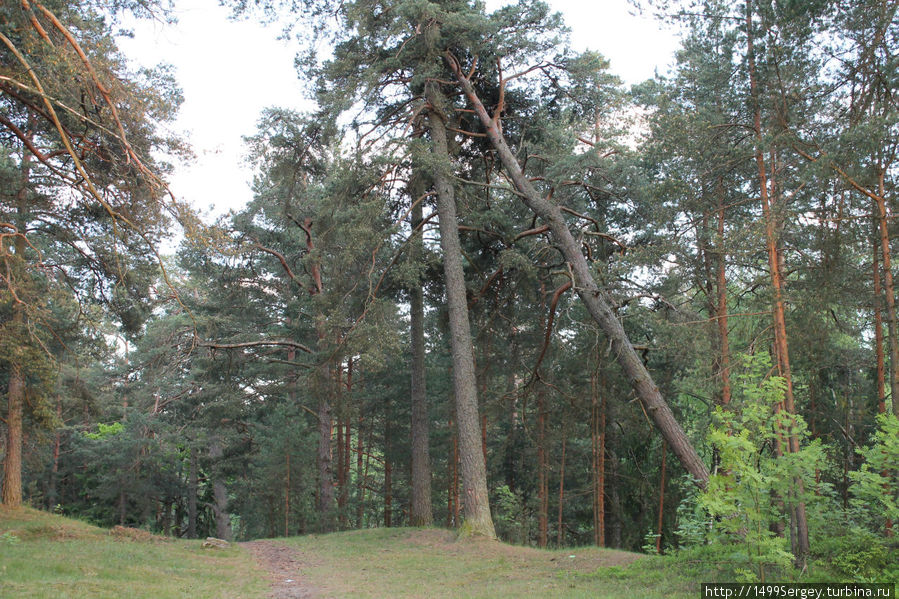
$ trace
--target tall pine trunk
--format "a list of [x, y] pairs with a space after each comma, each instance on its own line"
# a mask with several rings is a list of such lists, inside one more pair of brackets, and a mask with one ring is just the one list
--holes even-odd
[[443, 99], [432, 82], [427, 87], [427, 99], [430, 105], [428, 120], [433, 152], [438, 162], [433, 173], [436, 194], [449, 319], [450, 342], [453, 364], [453, 381], [463, 489], [464, 517], [463, 534], [495, 537], [495, 530], [490, 512], [484, 459], [481, 445], [475, 372], [460, 240], [459, 241], [454, 191], [448, 170], [451, 166], [446, 130], [440, 111]]
[[888, 217], [884, 198], [885, 190], [883, 168], [878, 168], [878, 192], [876, 202], [883, 271], [883, 289], [886, 302], [890, 355], [890, 381], [892, 408], [894, 415], [899, 416], [899, 336], [899, 323], [897, 323], [897, 316], [894, 285], [891, 267], [891, 253], [888, 226]]
[[[22, 483], [21, 478], [22, 466], [23, 420], [25, 385], [25, 379], [21, 365], [13, 363], [10, 369], [7, 398], [8, 406], [6, 421], [6, 453], [4, 459], [4, 471], [2, 491], [2, 504], [9, 508], [19, 508], [22, 503]], [[14, 318], [17, 322], [21, 322], [21, 310], [16, 310]]]
[[720, 384], [720, 405], [728, 405], [731, 399], [730, 366], [730, 356], [727, 303], [726, 257], [725, 234], [725, 210], [723, 190], [719, 190], [719, 201], [717, 223], [717, 257], [716, 270], [717, 306], [715, 313], [718, 329], [718, 348], [719, 352], [718, 361], [718, 373]]
[[330, 532], [334, 530], [334, 484], [332, 450], [331, 442], [333, 425], [330, 384], [331, 380], [329, 363], [325, 362], [317, 367], [319, 400], [318, 411], [318, 437], [317, 460], [318, 475], [317, 510], [319, 518], [319, 532]]
[[233, 536], [228, 509], [228, 494], [217, 463], [224, 456], [220, 438], [214, 438], [210, 441], [209, 454], [212, 464], [212, 471], [216, 473], [213, 482], [213, 509], [216, 527], [216, 537], [229, 541], [231, 541]]
[[875, 238], [873, 244], [873, 258], [872, 263], [874, 294], [874, 299], [873, 303], [874, 311], [875, 343], [876, 377], [875, 385], [878, 402], [878, 413], [885, 413], [886, 409], [885, 378], [885, 364], [882, 311], [882, 291], [879, 260], [878, 255], [880, 251], [879, 242], [876, 236], [877, 226], [875, 226]]
[[562, 436], [562, 441], [560, 467], [559, 480], [557, 523], [557, 546], [561, 547], [563, 545], [564, 537], [563, 514], [564, 506], [564, 492], [565, 472], [566, 460], [567, 434], [563, 423]]
[[[603, 377], [601, 388], [598, 380], [599, 375], [595, 370], [591, 375], [591, 431], [592, 451], [593, 503], [594, 544], [601, 547], [605, 546], [605, 455], [605, 381]], [[596, 360], [598, 370], [599, 366], [598, 354]]]
[[[17, 361], [16, 353], [12, 353], [9, 366], [9, 377], [7, 390], [6, 449], [3, 465], [2, 493], [0, 497], [4, 506], [17, 509], [22, 503], [22, 473], [23, 423], [26, 383], [24, 365]], [[31, 152], [23, 148], [21, 167], [21, 182], [16, 194], [16, 224], [17, 234], [14, 243], [15, 254], [12, 258], [7, 255], [5, 259], [8, 271], [24, 267], [26, 246], [25, 236], [26, 226], [27, 197], [31, 173]], [[24, 306], [17, 301], [12, 308], [13, 329], [17, 335], [25, 333], [25, 315]], [[8, 284], [13, 286], [13, 281], [7, 277]], [[27, 139], [33, 138], [29, 131]], [[10, 261], [17, 263], [11, 266]]]
[[548, 487], [546, 445], [546, 421], [545, 392], [541, 384], [537, 391], [537, 442], [538, 496], [538, 547], [547, 547], [548, 527]]
[[[411, 476], [412, 494], [410, 520], [411, 526], [429, 526], [433, 524], [431, 489], [431, 481], [432, 477], [429, 450], [429, 420], [426, 391], [423, 282], [418, 278], [410, 289], [410, 331], [412, 355], [411, 373]], [[417, 229], [422, 225], [423, 213], [421, 202], [417, 200], [419, 193], [415, 193], [412, 199], [414, 203], [411, 214], [413, 237], [410, 253], [411, 260], [415, 263], [421, 259], [423, 252], [422, 232]]]

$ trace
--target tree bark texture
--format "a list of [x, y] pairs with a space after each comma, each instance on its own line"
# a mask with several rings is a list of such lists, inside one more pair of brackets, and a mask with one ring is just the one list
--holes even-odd
[[717, 296], [717, 309], [715, 313], [718, 327], [719, 351], [720, 355], [719, 359], [720, 399], [721, 404], [727, 406], [730, 402], [732, 393], [730, 379], [730, 355], [727, 304], [726, 260], [724, 199], [722, 193], [719, 197], [719, 206], [717, 220], [717, 274], [716, 278]]
[[575, 289], [590, 314], [609, 339], [618, 362], [645, 409], [683, 466], [701, 488], [706, 488], [709, 476], [708, 470], [684, 432], [632, 345], [621, 323], [612, 310], [613, 302], [606, 292], [598, 287], [579, 245], [570, 231], [559, 207], [542, 197], [522, 171], [516, 157], [507, 144], [498, 123], [490, 117], [471, 83], [462, 73], [454, 57], [447, 55], [447, 60], [486, 131], [487, 136], [524, 203], [549, 226], [552, 237], [570, 265], [573, 276]]
[[[425, 350], [424, 327], [424, 304], [422, 282], [418, 279], [410, 289], [410, 330], [412, 357], [411, 364], [411, 410], [412, 414], [411, 429], [411, 480], [412, 492], [410, 522], [411, 526], [429, 526], [433, 524], [431, 488], [432, 477], [429, 450], [429, 420], [426, 389]], [[423, 253], [422, 231], [416, 231], [410, 249], [410, 256], [413, 261], [419, 261]], [[413, 231], [419, 227], [423, 219], [423, 213], [421, 202], [416, 202], [412, 208], [411, 217]], [[413, 203], [420, 194], [416, 193], [412, 199]]]
[[[228, 494], [223, 480], [221, 475], [217, 473], [214, 478], [213, 483], [213, 509], [216, 525], [216, 537], [224, 540], [231, 541], [233, 536], [228, 509]], [[209, 454], [212, 464], [212, 472], [218, 470], [216, 462], [220, 460], [223, 456], [223, 448], [219, 439], [215, 438], [211, 440], [209, 448]]]
[[453, 381], [463, 489], [464, 517], [463, 534], [495, 537], [495, 530], [490, 512], [485, 465], [481, 446], [476, 381], [464, 275], [458, 229], [454, 191], [447, 169], [451, 165], [445, 125], [439, 111], [443, 101], [433, 83], [427, 85], [427, 98], [430, 105], [428, 121], [434, 155], [439, 161], [433, 173], [434, 184], [437, 192], [437, 204], [449, 318], [450, 342], [453, 364]]
[[[21, 477], [22, 467], [23, 421], [25, 382], [22, 365], [12, 363], [7, 395], [8, 407], [6, 419], [6, 453], [4, 459], [4, 471], [2, 491], [2, 504], [9, 508], [19, 508], [22, 503], [22, 482]], [[17, 311], [15, 318], [20, 318]]]
[[895, 296], [895, 290], [891, 268], [891, 253], [888, 226], [888, 218], [884, 196], [885, 190], [883, 169], [880, 169], [878, 175], [878, 195], [876, 204], [880, 237], [883, 271], [883, 288], [886, 304], [889, 336], [890, 360], [890, 379], [892, 410], [895, 416], [899, 417], [899, 335], [899, 322], [897, 322], [897, 314]]
[[327, 361], [318, 366], [319, 394], [318, 419], [319, 431], [317, 455], [317, 463], [319, 479], [317, 498], [317, 510], [319, 517], [319, 531], [324, 532], [334, 531], [334, 506], [335, 502], [331, 439], [333, 425], [330, 386], [330, 368]]
[[[24, 434], [23, 423], [26, 383], [24, 366], [13, 357], [9, 366], [9, 377], [7, 395], [6, 436], [6, 453], [4, 457], [2, 489], [0, 496], [3, 505], [10, 508], [19, 508], [22, 503], [22, 453]], [[26, 228], [26, 210], [27, 196], [31, 173], [31, 154], [27, 149], [23, 149], [21, 168], [21, 182], [15, 198], [17, 211], [16, 227], [18, 234], [14, 240], [15, 257], [5, 257], [7, 264], [11, 259], [24, 265], [26, 246], [25, 234]], [[13, 305], [13, 315], [14, 331], [24, 330], [25, 316], [24, 307], [18, 302]]]
[[[878, 413], [885, 413], [886, 405], [885, 382], [886, 378], [883, 330], [882, 305], [882, 290], [879, 261], [879, 241], [875, 236], [872, 266], [873, 273], [874, 301], [875, 352], [876, 364], [876, 390], [878, 401]], [[875, 226], [875, 233], [879, 229]]]

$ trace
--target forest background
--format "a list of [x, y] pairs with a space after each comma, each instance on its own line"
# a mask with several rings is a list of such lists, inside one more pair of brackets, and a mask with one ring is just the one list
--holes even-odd
[[[740, 579], [801, 575], [816, 569], [859, 580], [897, 579], [894, 523], [899, 521], [899, 342], [892, 268], [897, 138], [897, 1], [658, 2], [643, 6], [682, 28], [681, 47], [672, 73], [626, 88], [599, 53], [571, 51], [562, 19], [543, 3], [529, 0], [491, 10], [466, 1], [230, 2], [236, 15], [277, 21], [302, 48], [295, 61], [314, 108], [271, 107], [246, 143], [256, 174], [251, 202], [211, 223], [169, 193], [164, 179], [191, 151], [168, 127], [182, 98], [170, 68], [133, 69], [115, 45], [124, 18], [170, 18], [167, 4], [122, 0], [21, 2], [0, 7], [0, 133], [2, 140], [0, 383], [5, 387], [2, 502], [12, 508], [25, 503], [97, 522], [149, 528], [167, 535], [252, 538], [367, 527], [438, 524], [536, 546], [591, 544], [724, 560]], [[177, 224], [177, 251], [163, 249]]]

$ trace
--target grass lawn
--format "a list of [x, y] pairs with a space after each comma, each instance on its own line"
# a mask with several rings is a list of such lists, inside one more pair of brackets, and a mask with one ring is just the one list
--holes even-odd
[[666, 597], [695, 599], [699, 592], [699, 584], [681, 575], [668, 560], [620, 551], [588, 547], [560, 550], [541, 550], [484, 540], [457, 541], [453, 533], [444, 529], [379, 529], [292, 538], [278, 540], [299, 551], [305, 580], [324, 597], [459, 598], [549, 597], [556, 598]]
[[261, 599], [272, 592], [271, 581], [301, 585], [302, 595], [279, 592], [278, 597], [459, 598], [551, 597], [556, 598], [653, 598], [696, 599], [700, 582], [719, 578], [699, 561], [691, 562], [590, 547], [548, 550], [508, 545], [483, 539], [457, 540], [453, 532], [440, 529], [374, 529], [264, 541], [263, 545], [285, 559], [283, 569], [273, 578], [256, 563], [247, 547], [236, 545], [224, 550], [202, 549], [200, 541], [169, 540], [140, 530], [116, 528], [110, 531], [31, 509], [0, 510], [0, 598], [212, 599]]
[[76, 521], [30, 509], [8, 510], [0, 507], [0, 597], [61, 599], [66, 598], [152, 599], [185, 598], [246, 599], [264, 597], [268, 586], [267, 574], [258, 568], [249, 554], [237, 547], [221, 550], [202, 549], [200, 541], [173, 541], [131, 529], [105, 530]]

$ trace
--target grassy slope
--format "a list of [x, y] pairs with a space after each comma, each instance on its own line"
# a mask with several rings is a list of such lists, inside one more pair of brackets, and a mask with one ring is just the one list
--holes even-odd
[[11, 511], [0, 508], [0, 597], [61, 599], [70, 597], [147, 599], [190, 598], [229, 599], [264, 597], [268, 582], [265, 575], [246, 552], [235, 547], [224, 550], [203, 550], [200, 541], [169, 541], [138, 531], [122, 530], [117, 533], [31, 509]]
[[[683, 571], [684, 564], [675, 565], [669, 560], [598, 548], [539, 550], [483, 540], [456, 541], [452, 532], [436, 529], [375, 529], [277, 540], [299, 552], [300, 570], [297, 577], [323, 597], [460, 598], [546, 597], [561, 598], [662, 597], [695, 598], [702, 573]], [[11, 512], [0, 509], [0, 598], [95, 598], [162, 599], [180, 597], [238, 599], [264, 598], [269, 590], [267, 577], [245, 549], [203, 550], [199, 541], [173, 541], [129, 529], [117, 533], [30, 509]]]
[[434, 529], [376, 529], [319, 536], [315, 535], [279, 540], [300, 552], [306, 582], [326, 597], [372, 597], [483, 598], [524, 597], [583, 598], [639, 597], [694, 598], [699, 591], [698, 584], [685, 578], [669, 566], [670, 561], [619, 551], [584, 547], [575, 549], [545, 550], [513, 546], [482, 540], [457, 542], [451, 532]]

